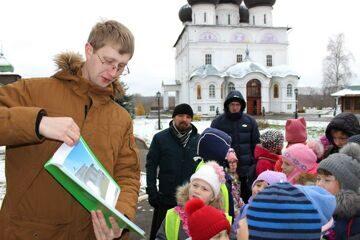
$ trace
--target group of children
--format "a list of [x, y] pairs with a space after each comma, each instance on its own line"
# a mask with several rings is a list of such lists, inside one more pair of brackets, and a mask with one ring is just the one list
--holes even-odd
[[[260, 143], [256, 146], [254, 154], [256, 161], [256, 179], [252, 185], [252, 196], [246, 204], [240, 199], [240, 188], [239, 177], [236, 173], [237, 161], [236, 155], [230, 147], [231, 141], [226, 134], [218, 130], [209, 128], [204, 131], [198, 145], [198, 154], [202, 159], [197, 170], [192, 176], [189, 183], [179, 188], [177, 192], [177, 200], [178, 206], [169, 210], [163, 223], [158, 232], [156, 239], [167, 239], [171, 240], [184, 239], [200, 240], [221, 239], [323, 239], [331, 240], [352, 239], [360, 239], [360, 127], [359, 122], [353, 114], [343, 113], [336, 116], [329, 124], [326, 129], [325, 135], [317, 140], [307, 141], [306, 123], [304, 119], [288, 119], [285, 128], [285, 139], [281, 131], [273, 130], [267, 130], [261, 134]], [[285, 140], [287, 144], [284, 149]]]

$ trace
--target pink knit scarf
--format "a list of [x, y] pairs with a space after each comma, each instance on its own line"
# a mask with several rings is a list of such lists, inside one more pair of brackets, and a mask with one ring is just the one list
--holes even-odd
[[183, 229], [187, 235], [188, 236], [190, 236], [188, 226], [188, 217], [183, 208], [179, 206], [177, 206], [173, 209], [179, 214], [180, 218], [181, 222], [182, 220], [182, 227]]

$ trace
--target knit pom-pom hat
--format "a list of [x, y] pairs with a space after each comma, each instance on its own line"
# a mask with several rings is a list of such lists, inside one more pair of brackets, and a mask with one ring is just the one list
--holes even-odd
[[200, 199], [195, 198], [188, 201], [185, 206], [185, 211], [188, 216], [188, 227], [190, 236], [192, 240], [208, 240], [226, 229], [229, 235], [230, 229], [230, 224], [225, 215], [222, 211], [211, 206], [207, 205]]

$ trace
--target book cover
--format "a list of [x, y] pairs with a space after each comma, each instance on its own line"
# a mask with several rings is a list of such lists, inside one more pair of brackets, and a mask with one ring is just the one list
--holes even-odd
[[71, 147], [65, 144], [62, 144], [49, 161], [44, 166], [47, 171], [71, 194], [89, 211], [96, 210], [101, 210], [106, 220], [109, 227], [112, 227], [108, 219], [112, 215], [117, 221], [120, 228], [127, 228], [131, 231], [133, 231], [144, 238], [145, 232], [127, 218], [115, 208], [116, 203], [121, 191], [120, 187], [118, 185], [99, 161], [88, 146], [82, 137], [75, 146]]

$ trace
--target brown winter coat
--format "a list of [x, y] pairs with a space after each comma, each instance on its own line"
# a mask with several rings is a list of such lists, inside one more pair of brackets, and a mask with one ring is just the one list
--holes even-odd
[[134, 218], [138, 195], [140, 170], [138, 154], [135, 145], [131, 118], [127, 112], [112, 100], [118, 83], [113, 84], [106, 89], [100, 89], [81, 77], [81, 71], [82, 61], [80, 56], [72, 54], [63, 54], [58, 56], [57, 61], [60, 70], [53, 77], [23, 80], [0, 88], [0, 145], [7, 145], [5, 164], [7, 191], [0, 213], [0, 239], [95, 239], [90, 213], [78, 203], [43, 167], [61, 144], [59, 141], [38, 138], [35, 132], [36, 119], [40, 110], [44, 109], [49, 117], [72, 117], [81, 129], [81, 134], [100, 161], [121, 187], [121, 192], [116, 208], [131, 219]]

